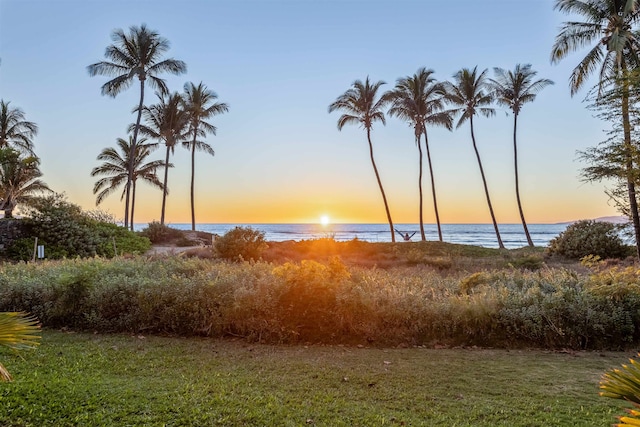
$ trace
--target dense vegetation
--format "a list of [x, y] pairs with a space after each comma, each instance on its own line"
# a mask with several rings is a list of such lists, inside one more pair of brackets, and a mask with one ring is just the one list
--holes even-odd
[[29, 216], [21, 220], [21, 237], [14, 241], [0, 253], [5, 258], [16, 261], [30, 261], [34, 255], [34, 245], [36, 236], [38, 244], [45, 246], [45, 258], [50, 259], [73, 258], [78, 257], [82, 258], [98, 256], [109, 258], [124, 254], [144, 254], [151, 246], [150, 240], [117, 225], [113, 219], [107, 216], [83, 211], [80, 207], [67, 201], [63, 195], [53, 195], [34, 199], [28, 212]]
[[[421, 262], [413, 267], [365, 268], [346, 264], [336, 257], [329, 257], [321, 262], [310, 260], [283, 263], [245, 262], [234, 263], [176, 257], [104, 260], [96, 259], [29, 264], [3, 265], [0, 272], [0, 311], [26, 311], [32, 313], [47, 327], [67, 327], [89, 331], [244, 337], [250, 341], [277, 343], [309, 342], [442, 345], [519, 346], [586, 349], [623, 348], [640, 343], [640, 292], [636, 278], [639, 271], [634, 267], [609, 269], [588, 274], [557, 268], [544, 268], [533, 272], [516, 268], [466, 273], [459, 269], [464, 263], [442, 269]], [[514, 264], [529, 264], [527, 255], [513, 258]], [[417, 245], [405, 254], [415, 260]], [[389, 247], [410, 245], [389, 243]]]

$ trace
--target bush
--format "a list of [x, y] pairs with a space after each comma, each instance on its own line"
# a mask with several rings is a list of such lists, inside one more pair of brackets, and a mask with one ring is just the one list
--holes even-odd
[[116, 255], [128, 254], [141, 255], [148, 251], [151, 247], [151, 241], [146, 237], [138, 235], [138, 234], [112, 223], [97, 222], [92, 225], [97, 230], [100, 240], [97, 252], [98, 256], [104, 256], [110, 258]]
[[247, 227], [236, 227], [229, 231], [222, 236], [215, 240], [214, 245], [215, 249], [220, 257], [231, 260], [258, 260], [266, 248], [268, 247], [265, 241], [263, 232]]
[[154, 221], [154, 222], [149, 223], [147, 228], [143, 229], [139, 234], [144, 237], [148, 238], [153, 244], [168, 243], [174, 240], [179, 239], [183, 237], [182, 231], [163, 225], [158, 222]]
[[[23, 236], [15, 241], [5, 250], [5, 254], [9, 259], [27, 261], [32, 259], [36, 236], [38, 240], [38, 245], [45, 245], [45, 257], [49, 259], [102, 256], [111, 258], [115, 255], [114, 248], [114, 242], [119, 254], [127, 253], [142, 254], [150, 248], [149, 240], [111, 222], [103, 222], [92, 218], [97, 217], [95, 213], [84, 213], [80, 207], [65, 200], [64, 195], [57, 195], [36, 199], [28, 212], [30, 217], [24, 219]], [[103, 215], [99, 218], [107, 218]]]
[[580, 259], [589, 255], [599, 256], [601, 258], [625, 258], [630, 252], [629, 247], [624, 244], [618, 233], [619, 227], [614, 224], [607, 222], [601, 222], [590, 220], [584, 220], [575, 223], [568, 226], [566, 230], [550, 241], [548, 249], [549, 253], [572, 259]]

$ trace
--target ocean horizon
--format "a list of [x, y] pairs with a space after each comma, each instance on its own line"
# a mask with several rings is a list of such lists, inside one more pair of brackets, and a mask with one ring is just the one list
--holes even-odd
[[[332, 238], [338, 241], [347, 241], [355, 239], [371, 242], [390, 242], [391, 238], [388, 224], [344, 224], [340, 223], [323, 225], [317, 224], [283, 223], [279, 224], [267, 223], [263, 224], [257, 223], [196, 223], [196, 230], [221, 235], [238, 226], [249, 227], [264, 232], [266, 241], [309, 240], [323, 238]], [[443, 241], [451, 243], [472, 245], [493, 248], [499, 248], [497, 241], [493, 224], [441, 224]], [[570, 222], [551, 224], [527, 224], [530, 234], [535, 246], [547, 246], [550, 240], [566, 229]], [[498, 226], [505, 248], [512, 249], [527, 246], [527, 242], [522, 224], [499, 224]], [[398, 231], [411, 234], [415, 233], [410, 241], [420, 241], [419, 224], [407, 223], [394, 224]], [[426, 240], [431, 241], [438, 241], [437, 224], [424, 224]], [[166, 223], [171, 227], [183, 230], [191, 230], [191, 223]], [[148, 223], [135, 223], [134, 230], [140, 231], [147, 227]], [[400, 235], [396, 233], [396, 241], [403, 241]]]

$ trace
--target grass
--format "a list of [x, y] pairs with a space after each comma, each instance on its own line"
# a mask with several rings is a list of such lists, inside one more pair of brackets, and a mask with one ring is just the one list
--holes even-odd
[[528, 426], [609, 426], [622, 411], [619, 402], [598, 397], [598, 381], [604, 371], [625, 361], [631, 353], [560, 353], [547, 351], [455, 349], [382, 349], [335, 346], [278, 346], [254, 345], [241, 341], [112, 335], [78, 334], [44, 330], [41, 348], [23, 354], [23, 359], [8, 353], [0, 354], [16, 381], [0, 385], [0, 425], [7, 426], [242, 426]]

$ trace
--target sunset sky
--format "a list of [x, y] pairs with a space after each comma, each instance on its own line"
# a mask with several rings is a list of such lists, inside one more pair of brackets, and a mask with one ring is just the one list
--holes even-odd
[[[384, 91], [392, 88], [397, 78], [413, 74], [421, 66], [433, 69], [438, 80], [447, 80], [462, 67], [494, 68], [530, 63], [540, 78], [551, 78], [556, 84], [543, 90], [534, 103], [525, 106], [519, 118], [519, 148], [522, 198], [528, 223], [549, 223], [617, 214], [599, 184], [580, 183], [576, 152], [603, 141], [605, 124], [593, 118], [583, 101], [586, 91], [570, 98], [568, 76], [585, 52], [571, 56], [558, 65], [550, 65], [550, 51], [560, 23], [571, 18], [553, 10], [553, 0], [464, 0], [454, 1], [416, 0], [228, 0], [222, 1], [0, 0], [0, 97], [25, 111], [27, 120], [36, 122], [41, 130], [35, 140], [36, 153], [41, 157], [44, 179], [50, 187], [86, 209], [95, 209], [94, 179], [89, 175], [101, 150], [126, 137], [139, 96], [136, 86], [113, 98], [99, 94], [106, 77], [89, 77], [85, 66], [102, 60], [113, 30], [145, 23], [172, 43], [167, 56], [187, 62], [187, 74], [165, 77], [171, 91], [181, 91], [185, 81], [203, 82], [231, 107], [229, 112], [213, 119], [219, 133], [206, 139], [215, 149], [215, 157], [201, 154], [196, 163], [196, 213], [198, 222], [227, 223], [318, 222], [324, 214], [334, 222], [384, 223], [387, 218], [369, 158], [365, 132], [356, 125], [337, 131], [338, 113], [328, 114], [327, 107], [357, 79], [385, 80]], [[445, 223], [488, 223], [490, 218], [467, 124], [453, 132], [440, 129], [429, 130], [441, 221]], [[386, 127], [377, 123], [372, 134], [374, 151], [394, 222], [418, 223], [418, 153], [410, 127], [391, 117]], [[477, 120], [475, 131], [498, 223], [519, 222], [514, 190], [511, 116], [501, 107], [494, 118]], [[190, 222], [189, 193], [190, 158], [187, 150], [177, 147], [170, 172], [167, 223]], [[144, 223], [160, 218], [161, 192], [141, 184], [134, 221]], [[117, 192], [99, 206], [122, 219], [123, 206]], [[428, 180], [424, 179], [425, 223], [435, 223]], [[147, 88], [146, 99], [155, 103], [152, 89]], [[157, 150], [152, 158], [164, 158], [164, 149]]]

